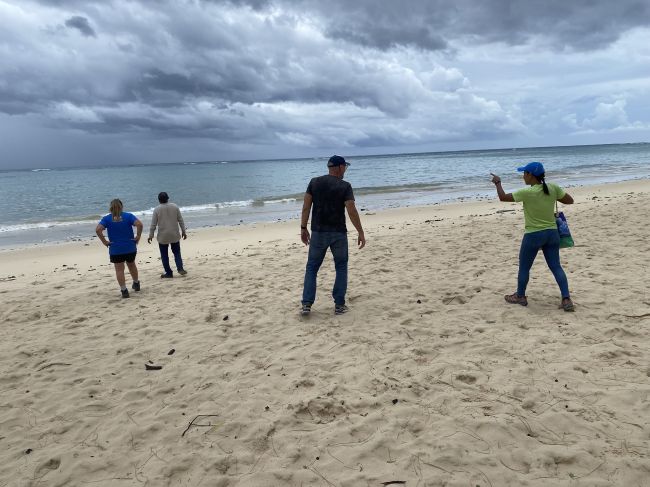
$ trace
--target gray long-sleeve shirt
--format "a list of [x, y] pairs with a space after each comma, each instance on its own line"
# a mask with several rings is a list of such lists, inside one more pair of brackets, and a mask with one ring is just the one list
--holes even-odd
[[157, 241], [161, 244], [168, 244], [180, 241], [181, 234], [179, 231], [179, 226], [183, 234], [186, 231], [184, 222], [179, 207], [173, 203], [164, 203], [156, 207], [153, 213], [149, 235], [149, 238], [153, 238], [155, 233], [156, 227], [158, 227]]

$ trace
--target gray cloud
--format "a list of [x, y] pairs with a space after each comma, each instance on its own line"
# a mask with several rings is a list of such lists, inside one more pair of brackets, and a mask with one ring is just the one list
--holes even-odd
[[[440, 144], [461, 143], [488, 144], [547, 134], [644, 128], [644, 110], [634, 117], [629, 113], [650, 95], [645, 60], [650, 52], [633, 55], [649, 42], [647, 2], [625, 1], [613, 4], [580, 0], [570, 2], [521, 0], [459, 1], [329, 0], [240, 0], [172, 2], [58, 0], [29, 3], [30, 9], [22, 10], [0, 3], [6, 28], [0, 31], [0, 53], [0, 112], [33, 124], [37, 119], [48, 135], [60, 130], [92, 135], [94, 141], [122, 136], [127, 141], [145, 140], [162, 147], [162, 141], [211, 141], [204, 147], [249, 147], [247, 158], [276, 147], [329, 152], [331, 147], [408, 149], [433, 148]], [[607, 96], [612, 84], [618, 89], [615, 97]], [[73, 36], [63, 25], [82, 34]]]
[[400, 46], [413, 46], [428, 50], [442, 50], [448, 47], [447, 41], [433, 31], [431, 27], [410, 25], [408, 29], [401, 30], [394, 25], [381, 25], [367, 20], [357, 23], [347, 22], [330, 26], [327, 32], [329, 36], [365, 46], [378, 48], [384, 50]]
[[[650, 21], [650, 3], [644, 0], [621, 0], [617, 2], [595, 2], [591, 0], [487, 0], [478, 2], [473, 0], [404, 0], [397, 2], [393, 0], [331, 0], [324, 2], [317, 0], [204, 0], [199, 4], [227, 8], [249, 8], [257, 12], [279, 10], [301, 18], [315, 18], [326, 27], [324, 31], [331, 37], [382, 49], [387, 49], [397, 46], [414, 46], [427, 50], [438, 50], [447, 48], [449, 44], [461, 40], [479, 43], [500, 42], [516, 45], [542, 39], [552, 48], [586, 50], [601, 48], [617, 40], [623, 32], [636, 27], [647, 26]], [[66, 0], [39, 0], [43, 4], [49, 6], [56, 5], [62, 8], [91, 9], [107, 4], [119, 10], [123, 3], [119, 0], [98, 1]], [[67, 21], [86, 35], [95, 35], [86, 18], [77, 15]], [[160, 2], [158, 8], [173, 7], [172, 2]]]
[[515, 45], [541, 40], [554, 49], [588, 50], [601, 48], [617, 40], [624, 31], [641, 26], [647, 26], [650, 21], [650, 3], [644, 0], [624, 0], [617, 2], [595, 2], [591, 0], [487, 0], [478, 2], [474, 0], [403, 0], [398, 2], [391, 0], [331, 0], [324, 2], [317, 0], [286, 0], [252, 1], [242, 0], [230, 3], [248, 5], [256, 9], [281, 7], [298, 12], [317, 12], [329, 36], [381, 49], [388, 49], [397, 46], [414, 46], [426, 50], [439, 50], [448, 48], [449, 44], [460, 41], [477, 43], [500, 42]]
[[67, 27], [75, 29], [82, 33], [84, 36], [91, 37], [97, 37], [95, 32], [90, 25], [88, 19], [82, 16], [73, 16], [66, 20], [65, 24]]

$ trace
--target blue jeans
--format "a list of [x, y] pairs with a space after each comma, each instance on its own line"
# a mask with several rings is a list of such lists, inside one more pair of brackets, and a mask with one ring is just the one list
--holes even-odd
[[524, 296], [529, 279], [529, 273], [538, 252], [541, 248], [548, 266], [554, 276], [562, 294], [562, 298], [566, 298], [570, 297], [568, 283], [566, 275], [562, 268], [560, 261], [559, 250], [560, 238], [557, 229], [548, 229], [524, 234], [520, 250], [517, 295]]
[[181, 241], [169, 244], [159, 244], [159, 248], [161, 256], [162, 263], [166, 274], [171, 276], [173, 273], [169, 263], [168, 247], [171, 245], [171, 249], [174, 256], [176, 267], [178, 271], [183, 270], [183, 265], [180, 248], [180, 242]]
[[341, 305], [345, 304], [345, 296], [347, 288], [348, 240], [346, 232], [312, 232], [311, 236], [304, 280], [304, 284], [302, 304], [311, 304], [315, 301], [317, 282], [317, 274], [329, 247], [331, 251], [334, 259], [336, 275], [332, 293], [336, 305]]

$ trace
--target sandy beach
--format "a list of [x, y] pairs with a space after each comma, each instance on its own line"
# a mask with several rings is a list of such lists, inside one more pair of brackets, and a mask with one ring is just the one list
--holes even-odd
[[[540, 253], [531, 272], [528, 308], [504, 303], [503, 295], [514, 292], [524, 214], [520, 205], [489, 200], [361, 214], [368, 242], [362, 251], [351, 248], [347, 314], [335, 317], [330, 293], [335, 271], [329, 255], [320, 271], [318, 296], [310, 318], [298, 316], [307, 248], [299, 241], [299, 221], [192, 230], [182, 245], [188, 276], [163, 281], [157, 246], [141, 242], [138, 257], [142, 291], [122, 300], [106, 250], [97, 240], [0, 252], [0, 486], [420, 486], [648, 486], [650, 477], [650, 299], [648, 285], [650, 180], [569, 189], [577, 204], [564, 207], [577, 246], [560, 251], [577, 312], [559, 310], [560, 293]], [[163, 367], [146, 371], [145, 364]]]

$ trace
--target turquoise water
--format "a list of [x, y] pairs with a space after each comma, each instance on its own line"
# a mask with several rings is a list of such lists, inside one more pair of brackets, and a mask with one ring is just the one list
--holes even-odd
[[[165, 190], [182, 209], [189, 228], [246, 223], [298, 217], [303, 193], [310, 178], [326, 173], [326, 158], [244, 161], [239, 162], [221, 161], [176, 164], [0, 171], [0, 248], [84, 238], [94, 235], [94, 226], [102, 214], [107, 213], [110, 200], [118, 196], [125, 203], [125, 210], [139, 215], [147, 229], [152, 209], [157, 205], [157, 193]], [[489, 172], [500, 174], [508, 191], [522, 185], [515, 168], [534, 159], [545, 163], [548, 179], [565, 186], [582, 185], [650, 177], [650, 144], [610, 145], [536, 148], [347, 157], [351, 165], [345, 177], [353, 185], [358, 207], [368, 210], [433, 203], [494, 194]]]

